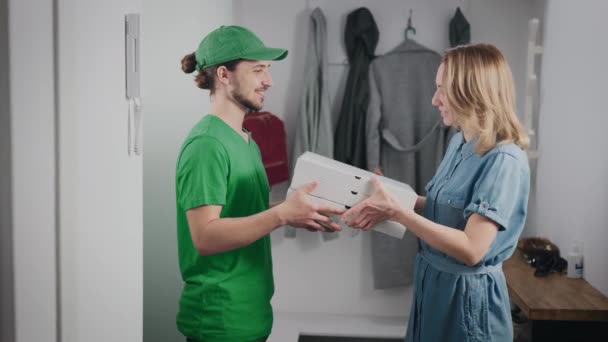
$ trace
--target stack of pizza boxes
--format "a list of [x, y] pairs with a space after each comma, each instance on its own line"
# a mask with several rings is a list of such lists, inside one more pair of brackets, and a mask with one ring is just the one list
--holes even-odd
[[[298, 158], [288, 194], [304, 184], [314, 181], [318, 181], [318, 186], [314, 191], [308, 194], [312, 200], [318, 203], [345, 209], [349, 209], [373, 194], [373, 185], [369, 179], [377, 176], [385, 188], [400, 204], [404, 208], [413, 209], [418, 196], [409, 185], [384, 177], [376, 175], [372, 173], [311, 152], [306, 152]], [[396, 222], [387, 220], [376, 225], [372, 229], [399, 239], [403, 238], [406, 231], [406, 227]]]

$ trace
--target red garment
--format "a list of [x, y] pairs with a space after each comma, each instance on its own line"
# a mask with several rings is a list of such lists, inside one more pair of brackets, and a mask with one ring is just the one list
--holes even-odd
[[251, 112], [246, 115], [243, 123], [243, 127], [250, 132], [253, 139], [260, 148], [262, 159], [267, 175], [270, 186], [276, 184], [289, 180], [289, 174], [287, 152], [286, 133], [283, 121], [281, 119], [269, 112]]

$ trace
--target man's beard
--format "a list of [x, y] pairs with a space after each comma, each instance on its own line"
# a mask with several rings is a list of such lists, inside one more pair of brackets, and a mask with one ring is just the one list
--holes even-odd
[[245, 97], [241, 92], [240, 86], [237, 86], [235, 90], [233, 91], [232, 95], [235, 100], [249, 111], [253, 112], [261, 110], [263, 108], [263, 104], [259, 105], [259, 106], [255, 104], [250, 100]]

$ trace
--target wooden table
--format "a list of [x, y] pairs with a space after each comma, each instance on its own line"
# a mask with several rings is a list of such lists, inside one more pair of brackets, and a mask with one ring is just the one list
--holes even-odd
[[608, 341], [608, 298], [594, 288], [585, 279], [575, 279], [567, 278], [565, 274], [550, 273], [547, 277], [538, 277], [534, 276], [535, 269], [527, 263], [521, 252], [518, 248], [511, 258], [504, 262], [503, 267], [511, 300], [518, 306], [532, 323], [532, 341]]

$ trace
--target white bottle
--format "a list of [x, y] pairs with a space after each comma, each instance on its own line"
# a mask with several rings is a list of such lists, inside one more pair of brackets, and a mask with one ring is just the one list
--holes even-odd
[[568, 254], [567, 259], [568, 264], [567, 271], [567, 278], [581, 278], [583, 273], [583, 256], [580, 243], [578, 241], [574, 243], [572, 251]]

